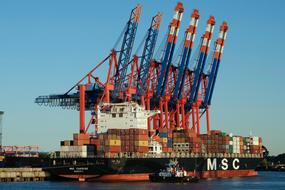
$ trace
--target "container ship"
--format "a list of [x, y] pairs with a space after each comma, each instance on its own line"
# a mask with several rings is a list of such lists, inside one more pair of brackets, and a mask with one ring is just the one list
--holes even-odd
[[[52, 153], [49, 165], [46, 169], [55, 177], [74, 179], [82, 181], [88, 180], [107, 181], [147, 181], [150, 174], [157, 172], [165, 167], [170, 162], [177, 162], [189, 176], [197, 176], [203, 178], [216, 178], [257, 175], [255, 168], [263, 157], [262, 139], [252, 135], [245, 137], [210, 129], [210, 110], [212, 97], [228, 30], [227, 22], [222, 22], [211, 56], [209, 52], [216, 21], [214, 16], [210, 16], [206, 23], [206, 29], [202, 36], [197, 48], [197, 54], [190, 56], [193, 49], [200, 15], [198, 10], [194, 9], [190, 17], [190, 22], [185, 31], [178, 58], [173, 59], [174, 52], [181, 24], [184, 8], [182, 3], [177, 3], [172, 20], [169, 25], [164, 46], [157, 50], [158, 58], [153, 57], [162, 16], [159, 12], [153, 17], [144, 39], [144, 45], [140, 55], [131, 55], [142, 8], [139, 4], [132, 10], [121, 37], [121, 49], [112, 49], [108, 56], [99, 63], [70, 89], [66, 93], [36, 97], [35, 103], [48, 106], [74, 109], [79, 111], [79, 133], [75, 133], [72, 140], [65, 140], [61, 142], [60, 151]], [[205, 133], [200, 133], [203, 122], [206, 126]], [[105, 79], [101, 82], [100, 77]], [[86, 113], [90, 113], [87, 118]]]
[[87, 134], [73, 134], [73, 140], [66, 140], [61, 142], [60, 151], [54, 153], [51, 159], [49, 171], [52, 175], [64, 178], [83, 180], [114, 181], [147, 181], [149, 174], [159, 171], [165, 167], [170, 161], [177, 161], [181, 167], [185, 169], [190, 176], [198, 176], [202, 178], [218, 178], [240, 176], [252, 176], [257, 175], [255, 168], [263, 156], [262, 151], [262, 142], [261, 138], [253, 136], [245, 137], [228, 134], [217, 130], [213, 130], [206, 134], [197, 135], [196, 131], [181, 129], [168, 129], [148, 130], [146, 123], [151, 114], [144, 110], [137, 103], [117, 103], [109, 105], [109, 111], [99, 113], [99, 125], [104, 127], [94, 136]]

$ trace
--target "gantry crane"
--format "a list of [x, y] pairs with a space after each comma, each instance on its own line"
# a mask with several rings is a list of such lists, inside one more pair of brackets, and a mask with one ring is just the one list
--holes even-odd
[[119, 54], [117, 70], [116, 71], [114, 81], [115, 79], [115, 84], [114, 95], [119, 97], [122, 98], [122, 94], [121, 94], [124, 90], [124, 84], [126, 81], [126, 77], [128, 66], [129, 60], [130, 62], [131, 54], [135, 38], [138, 25], [142, 8], [139, 4], [137, 7], [132, 10], [130, 17], [127, 23], [126, 28], [124, 35], [123, 40]]
[[[143, 51], [141, 56], [135, 55], [132, 58], [132, 51], [142, 8], [139, 4], [133, 9], [126, 25], [120, 50], [112, 49], [108, 56], [99, 63], [70, 89], [66, 93], [46, 96], [39, 96], [35, 101], [36, 103], [51, 106], [56, 106], [75, 109], [79, 110], [80, 120], [80, 133], [85, 134], [92, 124], [96, 124], [97, 104], [106, 103], [128, 101], [135, 101], [142, 105], [145, 109], [154, 110], [159, 110], [160, 113], [151, 118], [153, 121], [152, 128], [177, 128], [194, 129], [199, 135], [200, 131], [200, 118], [206, 111], [207, 130], [210, 130], [209, 113], [209, 108], [211, 101], [227, 33], [229, 27], [225, 21], [221, 26], [219, 36], [215, 44], [214, 55], [212, 61], [209, 66], [209, 72], [203, 73], [206, 63], [215, 23], [215, 19], [212, 15], [208, 20], [206, 30], [201, 39], [199, 50], [198, 58], [196, 62], [190, 64], [190, 58], [198, 25], [199, 13], [195, 8], [191, 15], [190, 23], [185, 33], [181, 60], [176, 67], [172, 62], [173, 56], [184, 10], [182, 3], [177, 3], [172, 20], [169, 26], [165, 49], [161, 60], [157, 60], [153, 59], [153, 55], [161, 22], [161, 14], [159, 13], [152, 18], [151, 24], [148, 30]], [[104, 64], [108, 64], [107, 76], [105, 81], [101, 81], [95, 72]], [[87, 125], [85, 123], [85, 111], [91, 111], [91, 117]], [[151, 127], [151, 123], [149, 118], [148, 124], [149, 130]], [[191, 119], [192, 126], [190, 126], [190, 115]], [[195, 66], [190, 68], [189, 64]]]
[[149, 29], [148, 30], [147, 36], [146, 39], [144, 46], [143, 52], [141, 58], [139, 73], [138, 78], [137, 89], [137, 93], [138, 97], [144, 96], [147, 86], [146, 88], [147, 83], [144, 81], [147, 81], [149, 74], [149, 70], [151, 61], [153, 57], [153, 55], [155, 48], [156, 43], [161, 21], [161, 17], [162, 17], [161, 13], [157, 13], [152, 19], [152, 21]]

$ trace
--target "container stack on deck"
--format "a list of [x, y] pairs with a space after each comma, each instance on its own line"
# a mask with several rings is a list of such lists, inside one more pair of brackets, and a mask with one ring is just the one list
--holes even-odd
[[81, 145], [89, 144], [90, 140], [90, 135], [88, 134], [84, 134], [78, 133], [80, 134], [74, 134], [73, 137], [74, 145], [82, 146]]
[[230, 136], [225, 133], [218, 131], [212, 131], [208, 134], [199, 135], [202, 140], [202, 142], [205, 146], [205, 148], [204, 152], [209, 153], [217, 153], [215, 152], [224, 153], [230, 153]]
[[250, 137], [250, 147], [249, 149], [247, 148], [248, 151], [253, 154], [260, 154], [258, 153], [262, 152], [262, 138], [260, 137]]
[[107, 129], [109, 130], [105, 133], [98, 134], [97, 138], [92, 137], [91, 139], [90, 137], [90, 144], [96, 145], [97, 149], [97, 155], [102, 156], [108, 156], [110, 157], [117, 156], [121, 153], [147, 153], [149, 149], [148, 139], [149, 140], [148, 134], [148, 130], [144, 129]]
[[134, 142], [134, 152], [143, 153], [149, 152], [148, 151], [148, 130], [144, 129], [129, 129], [130, 131], [130, 135], [132, 135], [132, 137], [129, 143]]
[[168, 152], [172, 152], [173, 148], [173, 134], [171, 129], [167, 129], [165, 128], [163, 129], [159, 129], [159, 131], [158, 135], [160, 138], [161, 139], [157, 142], [160, 142], [162, 146], [162, 151], [167, 153]]
[[[61, 151], [60, 155], [63, 157], [88, 157], [92, 156], [107, 157], [118, 157], [123, 155], [121, 154], [130, 155], [134, 154], [142, 156], [151, 152], [150, 144], [154, 141], [161, 145], [162, 149], [162, 153], [192, 153], [196, 154], [207, 153], [236, 154], [262, 154], [262, 138], [253, 136], [245, 137], [225, 133], [218, 130], [213, 130], [206, 134], [197, 135], [193, 130], [175, 129], [159, 129], [157, 132], [153, 131], [149, 131], [145, 129], [108, 129], [107, 133], [98, 134], [97, 137], [89, 137], [88, 141], [83, 137], [79, 137], [78, 134], [74, 134], [74, 140], [70, 141], [66, 140], [61, 142]], [[80, 142], [77, 138], [81, 138]]]
[[89, 145], [82, 145], [78, 146], [74, 145], [72, 146], [61, 146], [60, 153], [60, 157], [78, 158], [81, 158], [94, 157], [96, 152], [95, 150], [95, 146]]
[[187, 152], [200, 153], [201, 147], [201, 142], [200, 138], [198, 138], [196, 133], [192, 130], [173, 130], [173, 148], [175, 152]]

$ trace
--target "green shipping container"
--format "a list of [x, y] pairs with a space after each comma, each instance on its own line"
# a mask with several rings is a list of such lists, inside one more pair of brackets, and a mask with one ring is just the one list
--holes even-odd
[[227, 134], [225, 132], [221, 132], [220, 135], [220, 136], [225, 137]]

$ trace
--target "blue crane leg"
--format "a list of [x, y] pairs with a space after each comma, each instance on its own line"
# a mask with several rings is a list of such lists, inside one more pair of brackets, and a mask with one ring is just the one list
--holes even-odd
[[206, 89], [205, 97], [203, 102], [206, 106], [208, 103], [209, 99], [211, 92], [211, 91], [213, 84], [214, 76], [216, 71], [217, 61], [219, 60], [215, 59], [214, 59], [212, 67], [210, 73], [208, 83]]
[[194, 74], [194, 79], [190, 94], [189, 101], [192, 104], [196, 99], [196, 93], [198, 93], [199, 87], [199, 81], [200, 75], [202, 68], [203, 62], [205, 55], [203, 52], [201, 52], [199, 58], [197, 67]]
[[162, 87], [163, 81], [165, 74], [165, 72], [167, 65], [166, 65], [168, 61], [170, 49], [171, 49], [172, 43], [168, 43], [167, 46], [163, 61], [161, 65], [160, 75], [159, 77], [157, 89], [156, 94], [158, 96], [160, 96]]
[[140, 68], [139, 72], [138, 79], [140, 82], [137, 83], [138, 95], [140, 96], [144, 94], [146, 86], [146, 82], [148, 75], [151, 59], [152, 59], [155, 46], [158, 33], [158, 30], [151, 27], [148, 32], [148, 35], [146, 39], [145, 45], [142, 56], [141, 61]]
[[166, 71], [163, 84], [161, 91], [161, 96], [164, 96], [165, 95], [165, 91], [168, 80], [169, 71], [172, 64], [171, 64], [174, 51], [175, 47], [175, 44], [172, 44], [171, 51], [169, 57]]
[[214, 88], [216, 81], [217, 76], [220, 63], [220, 59], [219, 61], [218, 59], [216, 69], [214, 76], [212, 87], [211, 89], [210, 96], [208, 101], [208, 105], [211, 105], [211, 101], [214, 89]]
[[189, 49], [186, 62], [183, 73], [181, 84], [179, 90], [178, 98], [181, 99], [183, 89], [185, 81], [186, 74], [188, 67], [190, 59], [190, 54], [191, 56], [192, 49]]
[[184, 48], [183, 54], [180, 66], [179, 67], [179, 71], [175, 86], [173, 96], [174, 101], [176, 101], [178, 98], [179, 91], [180, 89], [180, 85], [182, 81], [183, 74], [185, 65], [186, 64], [187, 56], [189, 48]]

